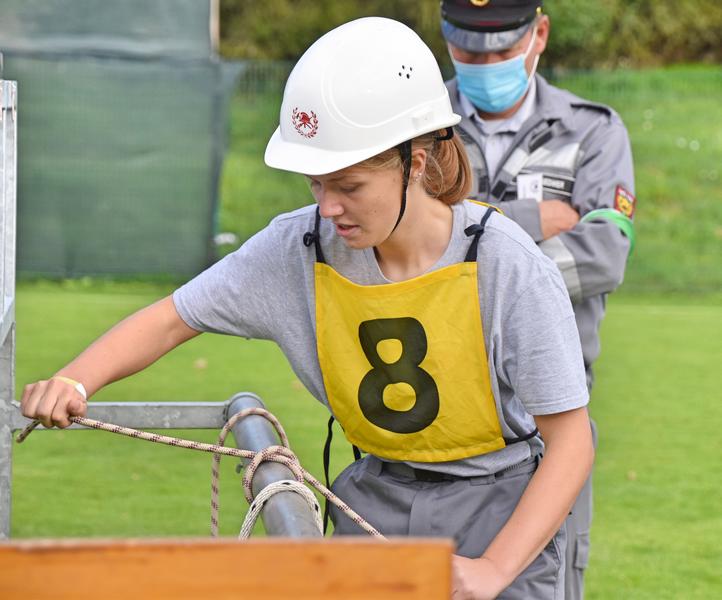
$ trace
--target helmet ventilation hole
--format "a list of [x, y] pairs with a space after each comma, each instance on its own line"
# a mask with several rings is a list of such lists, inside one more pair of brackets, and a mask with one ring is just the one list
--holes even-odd
[[399, 77], [404, 77], [404, 76], [408, 79], [410, 79], [411, 75], [411, 71], [413, 71], [413, 67], [404, 65], [401, 66], [401, 71], [398, 72]]

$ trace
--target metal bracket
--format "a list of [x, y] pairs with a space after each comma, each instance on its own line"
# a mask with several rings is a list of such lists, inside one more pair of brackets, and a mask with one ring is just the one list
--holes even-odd
[[17, 104], [17, 86], [16, 82], [2, 80], [0, 88], [0, 123], [4, 118], [5, 111], [10, 112], [13, 122], [15, 121]]

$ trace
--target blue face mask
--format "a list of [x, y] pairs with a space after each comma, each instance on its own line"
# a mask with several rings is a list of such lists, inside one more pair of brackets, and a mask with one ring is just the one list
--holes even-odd
[[525, 61], [534, 44], [536, 33], [535, 27], [530, 44], [524, 54], [501, 62], [486, 64], [478, 64], [462, 63], [452, 59], [456, 72], [459, 90], [468, 98], [475, 107], [487, 113], [498, 113], [507, 110], [522, 98], [528, 87], [537, 66], [539, 55], [535, 59], [531, 74], [527, 75]]

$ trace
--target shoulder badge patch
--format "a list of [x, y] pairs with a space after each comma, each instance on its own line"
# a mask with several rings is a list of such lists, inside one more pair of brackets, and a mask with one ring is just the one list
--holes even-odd
[[297, 132], [303, 137], [310, 138], [315, 136], [318, 130], [318, 119], [314, 111], [302, 112], [298, 108], [294, 108], [292, 112], [292, 122]]
[[631, 193], [621, 186], [617, 186], [615, 191], [614, 208], [629, 218], [633, 217], [636, 207], [636, 199]]

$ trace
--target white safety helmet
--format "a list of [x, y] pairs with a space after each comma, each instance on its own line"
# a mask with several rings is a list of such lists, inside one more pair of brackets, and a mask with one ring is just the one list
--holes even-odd
[[450, 127], [458, 123], [462, 117], [453, 113], [447, 91], [437, 63], [431, 51], [413, 30], [394, 20], [377, 17], [366, 17], [344, 24], [322, 36], [303, 55], [293, 69], [286, 84], [280, 114], [280, 124], [267, 145], [264, 162], [271, 167], [311, 175], [327, 174], [355, 164], [422, 134]]

